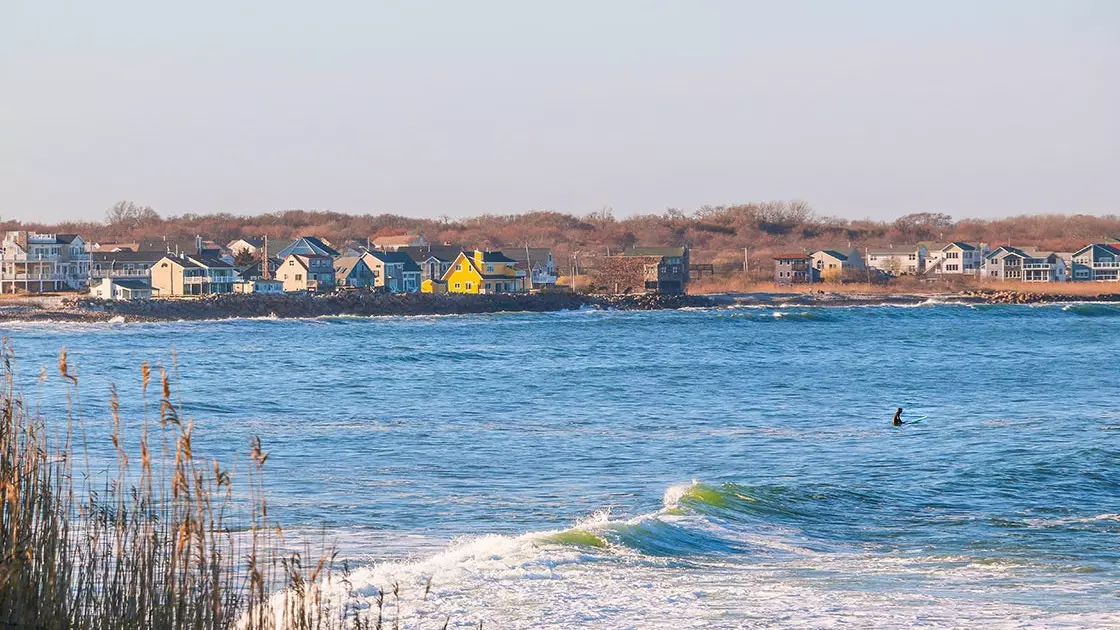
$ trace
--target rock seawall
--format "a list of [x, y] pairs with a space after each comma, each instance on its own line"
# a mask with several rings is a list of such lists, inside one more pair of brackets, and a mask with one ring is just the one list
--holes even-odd
[[713, 305], [714, 301], [704, 296], [670, 295], [635, 295], [603, 296], [557, 292], [529, 294], [466, 295], [446, 294], [396, 294], [353, 292], [327, 295], [287, 294], [279, 295], [227, 294], [194, 299], [162, 299], [127, 301], [108, 301], [86, 298], [76, 299], [68, 303], [71, 316], [59, 319], [73, 319], [75, 313], [86, 314], [88, 320], [101, 321], [122, 317], [130, 321], [200, 320], [245, 317], [265, 317], [296, 318], [347, 315], [368, 316], [469, 314], [503, 312], [541, 312], [578, 309], [583, 307], [626, 310], [651, 310]]

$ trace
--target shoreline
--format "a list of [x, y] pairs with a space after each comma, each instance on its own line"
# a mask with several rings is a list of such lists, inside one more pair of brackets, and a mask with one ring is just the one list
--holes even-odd
[[162, 299], [130, 301], [104, 301], [86, 297], [56, 298], [29, 297], [0, 302], [0, 321], [80, 323], [198, 321], [261, 317], [287, 319], [341, 316], [406, 316], [479, 314], [505, 312], [552, 312], [587, 308], [625, 311], [738, 306], [818, 306], [917, 305], [933, 300], [970, 304], [1032, 304], [1090, 302], [1120, 302], [1120, 292], [1089, 295], [976, 289], [958, 292], [922, 293], [759, 292], [688, 295], [610, 295], [555, 293], [481, 295], [355, 293], [316, 296], [304, 294], [264, 295], [229, 294], [196, 299]]

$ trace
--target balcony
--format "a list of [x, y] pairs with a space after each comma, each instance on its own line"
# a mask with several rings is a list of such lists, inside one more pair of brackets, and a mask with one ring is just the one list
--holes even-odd
[[1051, 269], [1053, 265], [1046, 263], [1027, 263], [1022, 266], [1024, 270], [1047, 270]]

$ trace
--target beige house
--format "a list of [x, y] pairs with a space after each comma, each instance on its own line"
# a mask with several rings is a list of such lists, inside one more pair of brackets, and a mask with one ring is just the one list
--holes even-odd
[[305, 291], [312, 292], [327, 292], [333, 290], [335, 286], [335, 272], [333, 264], [333, 257], [318, 255], [304, 255], [292, 253], [283, 259], [275, 273], [275, 279], [281, 281], [285, 292]]
[[864, 269], [864, 262], [856, 249], [852, 249], [845, 252], [834, 250], [820, 250], [810, 254], [811, 263], [821, 280], [838, 280], [843, 278], [848, 274], [854, 271]]
[[151, 267], [151, 285], [153, 290], [159, 297], [180, 296], [195, 296], [232, 293], [234, 283], [240, 279], [233, 266], [219, 259], [196, 256], [180, 256], [173, 254], [166, 254]]

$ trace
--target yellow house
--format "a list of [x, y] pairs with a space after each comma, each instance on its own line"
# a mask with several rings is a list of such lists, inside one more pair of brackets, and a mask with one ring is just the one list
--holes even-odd
[[484, 251], [476, 250], [470, 254], [461, 252], [441, 279], [449, 293], [486, 294], [516, 292], [524, 290], [524, 274], [516, 269], [517, 262], [498, 251]]

